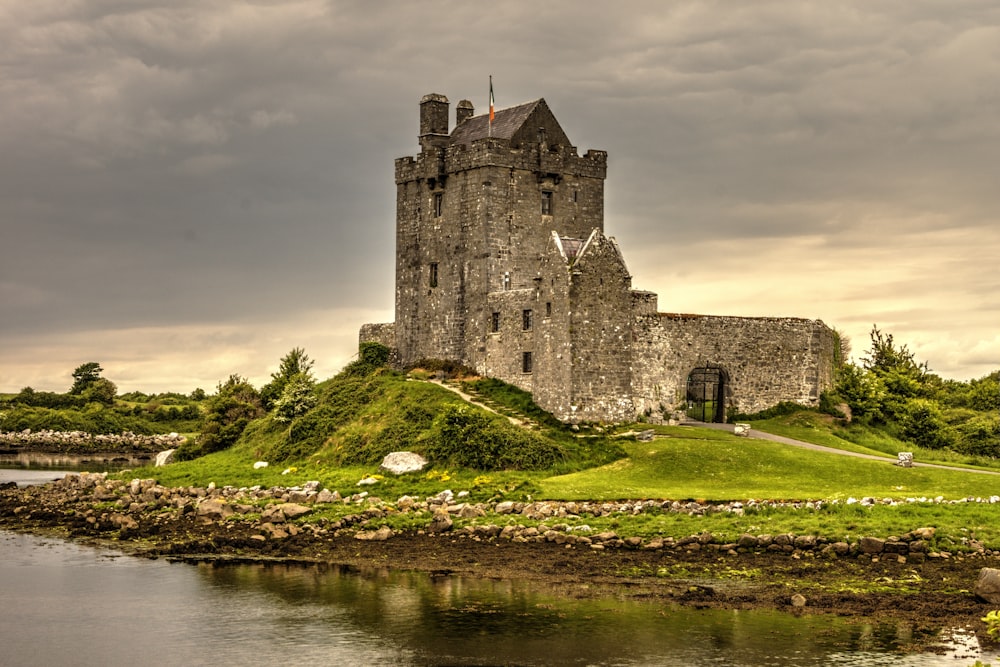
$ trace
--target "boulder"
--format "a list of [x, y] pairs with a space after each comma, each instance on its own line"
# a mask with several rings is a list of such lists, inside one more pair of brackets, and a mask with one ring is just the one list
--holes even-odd
[[287, 520], [293, 520], [310, 513], [313, 510], [307, 506], [295, 503], [287, 502], [273, 506], [275, 510], [280, 511]]
[[379, 469], [396, 475], [400, 475], [412, 472], [418, 472], [424, 469], [428, 465], [428, 461], [418, 454], [411, 452], [399, 451], [401, 452], [392, 452], [385, 456]]
[[156, 455], [155, 460], [154, 467], [161, 467], [173, 463], [176, 449], [169, 449], [160, 452]]
[[384, 541], [392, 537], [393, 533], [392, 529], [387, 526], [383, 526], [374, 531], [363, 531], [355, 534], [355, 539], [365, 541]]
[[860, 541], [859, 546], [862, 553], [870, 555], [875, 555], [883, 552], [885, 544], [885, 540], [873, 537], [863, 537]]
[[981, 568], [974, 590], [975, 595], [982, 600], [993, 605], [1000, 605], [1000, 569], [990, 568]]
[[200, 518], [214, 520], [222, 519], [231, 515], [235, 512], [234, 508], [222, 500], [214, 499], [209, 499], [200, 503], [197, 508], [197, 516]]
[[427, 528], [428, 532], [435, 533], [445, 532], [451, 530], [453, 526], [453, 522], [446, 512], [436, 512]]

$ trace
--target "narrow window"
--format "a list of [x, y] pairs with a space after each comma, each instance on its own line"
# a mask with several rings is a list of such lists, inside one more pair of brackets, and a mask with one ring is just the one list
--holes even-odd
[[552, 306], [551, 302], [546, 302], [546, 317], [551, 317], [552, 313]]
[[505, 272], [503, 278], [503, 287], [504, 291], [510, 290], [511, 284], [510, 272]]
[[541, 196], [541, 215], [552, 215], [553, 193], [550, 191], [542, 191]]
[[491, 318], [490, 329], [492, 333], [497, 333], [500, 329], [500, 312], [492, 312]]
[[522, 354], [522, 373], [531, 373], [533, 365], [532, 352], [528, 351], [524, 351]]
[[532, 309], [526, 309], [522, 311], [522, 329], [525, 331], [530, 331], [532, 327]]
[[434, 193], [434, 217], [441, 217], [442, 213], [443, 203], [443, 193]]
[[429, 286], [432, 288], [436, 288], [438, 285], [438, 263], [431, 263], [429, 269]]
[[578, 202], [578, 191], [574, 189], [572, 193], [572, 200], [574, 203]]

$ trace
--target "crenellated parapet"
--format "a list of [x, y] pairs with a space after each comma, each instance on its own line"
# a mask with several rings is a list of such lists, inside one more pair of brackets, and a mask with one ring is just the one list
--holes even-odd
[[416, 155], [398, 158], [395, 163], [395, 183], [400, 184], [425, 179], [439, 179], [452, 174], [488, 167], [493, 167], [534, 172], [542, 176], [562, 177], [568, 175], [605, 180], [607, 171], [607, 151], [590, 149], [583, 156], [579, 155], [576, 147], [559, 145], [548, 147], [529, 145], [514, 148], [510, 140], [499, 138], [484, 138], [465, 144], [452, 145], [445, 149], [439, 148], [421, 152]]

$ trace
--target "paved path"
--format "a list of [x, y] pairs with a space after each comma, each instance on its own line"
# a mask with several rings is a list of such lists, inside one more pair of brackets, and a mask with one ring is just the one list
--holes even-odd
[[[767, 440], [827, 453], [879, 461], [888, 463], [895, 464], [897, 459], [885, 456], [873, 455], [848, 451], [784, 437], [751, 428], [749, 432], [749, 437]], [[979, 469], [965, 468], [936, 464], [921, 463], [914, 461], [914, 467], [920, 467], [940, 469], [963, 472], [993, 475], [1000, 475], [1000, 472]], [[729, 424], [694, 422], [683, 422], [681, 426], [694, 426], [734, 432], [734, 424]]]

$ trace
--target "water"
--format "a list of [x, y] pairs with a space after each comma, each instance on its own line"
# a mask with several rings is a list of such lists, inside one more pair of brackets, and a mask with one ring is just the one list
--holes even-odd
[[[331, 566], [240, 565], [234, 566], [191, 565], [133, 558], [110, 550], [60, 540], [0, 531], [0, 665], [169, 665], [322, 664], [442, 666], [446, 665], [783, 666], [843, 665], [968, 666], [977, 659], [998, 664], [1000, 654], [981, 653], [974, 635], [952, 628], [935, 637], [919, 636], [906, 624], [765, 612], [698, 610], [619, 599], [580, 600], [524, 582], [492, 581], [373, 569], [361, 573]], [[904, 654], [907, 646], [938, 641], [941, 653]]]

